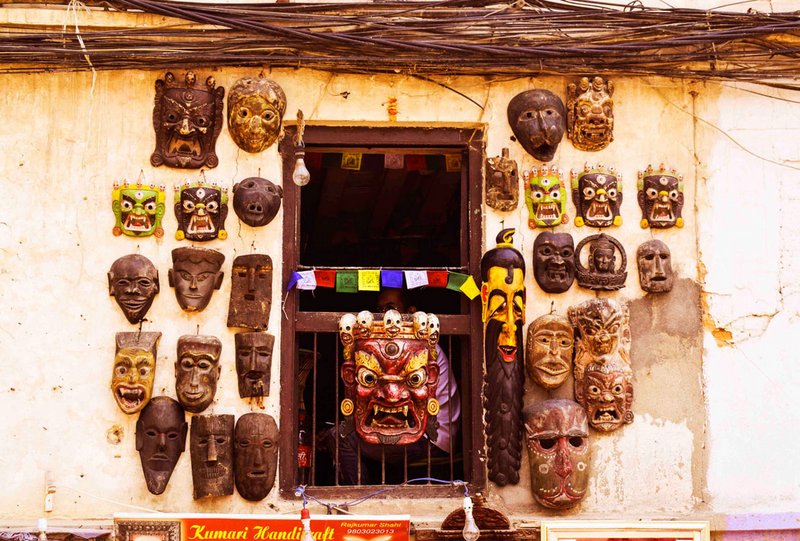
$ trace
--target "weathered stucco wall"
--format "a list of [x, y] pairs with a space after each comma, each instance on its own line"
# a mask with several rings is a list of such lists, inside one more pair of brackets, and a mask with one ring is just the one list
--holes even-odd
[[[631, 301], [636, 422], [611, 435], [593, 434], [594, 478], [586, 502], [565, 516], [580, 518], [704, 517], [800, 509], [800, 475], [793, 462], [800, 448], [797, 424], [796, 370], [791, 370], [790, 336], [796, 325], [798, 304], [796, 208], [800, 208], [796, 171], [764, 162], [733, 143], [716, 125], [752, 152], [779, 161], [800, 155], [791, 119], [798, 106], [727, 86], [691, 84], [672, 80], [615, 78], [616, 140], [602, 153], [579, 152], [564, 139], [554, 162], [566, 169], [597, 161], [616, 166], [624, 176], [623, 226], [606, 231], [622, 241], [629, 255], [627, 288], [605, 296]], [[238, 397], [233, 359], [233, 331], [225, 326], [233, 257], [253, 250], [273, 256], [273, 307], [268, 330], [280, 340], [281, 213], [266, 229], [241, 228], [233, 211], [228, 218], [229, 239], [203, 244], [226, 254], [226, 278], [204, 313], [189, 316], [179, 309], [167, 281], [171, 249], [188, 243], [174, 240], [175, 219], [168, 207], [163, 239], [112, 237], [111, 183], [137, 177], [142, 169], [146, 180], [168, 187], [199, 173], [151, 167], [153, 84], [164, 72], [128, 72], [88, 74], [2, 75], [0, 178], [4, 196], [0, 201], [1, 300], [0, 349], [4, 375], [0, 389], [0, 409], [5, 412], [0, 441], [0, 523], [31, 526], [42, 513], [46, 471], [51, 472], [56, 491], [50, 522], [107, 521], [114, 512], [144, 509], [177, 512], [294, 512], [299, 504], [278, 499], [276, 488], [262, 503], [252, 504], [237, 496], [194, 502], [188, 451], [182, 457], [163, 496], [147, 493], [133, 439], [136, 417], [120, 413], [109, 391], [115, 332], [133, 330], [108, 294], [106, 272], [115, 258], [138, 251], [158, 267], [162, 286], [143, 329], [162, 332], [154, 393], [174, 396], [175, 344], [181, 334], [212, 334], [223, 340], [222, 375], [212, 413], [246, 413], [250, 407]], [[341, 76], [304, 70], [283, 70], [267, 74], [281, 84], [288, 98], [287, 121], [301, 108], [310, 122], [387, 122], [386, 99], [397, 96], [400, 122], [427, 124], [483, 123], [488, 157], [508, 147], [523, 170], [536, 164], [510, 137], [505, 107], [513, 95], [530, 88], [548, 88], [564, 98], [567, 79], [556, 78], [490, 82], [481, 78], [439, 79], [483, 105], [483, 109], [439, 85], [404, 76]], [[686, 176], [685, 228], [654, 233], [640, 229], [636, 194], [636, 170], [662, 162], [675, 166]], [[532, 281], [531, 252], [536, 232], [527, 229], [527, 212], [523, 204], [513, 213], [485, 212], [485, 245], [490, 248], [501, 225], [518, 227], [516, 242], [528, 261], [528, 323], [554, 306], [559, 313], [595, 294], [575, 286], [563, 295], [545, 295]], [[679, 280], [671, 294], [654, 300], [639, 289], [634, 253], [638, 244], [655, 236], [670, 245]], [[280, 160], [275, 146], [258, 156], [239, 151], [224, 128], [217, 144], [220, 165], [205, 175], [227, 186], [256, 173], [280, 183]], [[521, 520], [552, 516], [533, 504], [525, 461], [520, 486], [489, 490], [489, 501]], [[266, 412], [278, 418], [280, 367], [276, 353]], [[364, 512], [410, 512], [408, 501], [366, 502], [357, 509]], [[440, 518], [460, 504], [457, 500], [438, 500], [414, 518]], [[225, 89], [241, 76], [258, 74], [256, 70], [226, 69], [212, 72]], [[569, 225], [562, 228], [580, 239], [597, 231]], [[528, 389], [526, 400], [542, 399], [542, 390]], [[569, 396], [569, 385], [552, 394]]]

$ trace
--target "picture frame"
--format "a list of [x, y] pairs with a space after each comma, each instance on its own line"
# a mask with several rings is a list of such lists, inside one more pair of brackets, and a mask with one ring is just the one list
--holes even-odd
[[641, 541], [710, 541], [710, 525], [708, 521], [678, 521], [659, 520], [651, 521], [541, 521], [541, 541], [626, 541], [630, 540]]
[[116, 539], [119, 541], [181, 541], [181, 522], [174, 520], [115, 520]]

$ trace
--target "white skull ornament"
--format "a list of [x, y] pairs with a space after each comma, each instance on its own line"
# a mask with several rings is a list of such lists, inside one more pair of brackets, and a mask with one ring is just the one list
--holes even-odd
[[383, 324], [384, 322], [384, 328], [387, 335], [392, 338], [396, 337], [400, 333], [402, 322], [401, 314], [396, 310], [388, 310], [384, 315]]
[[416, 338], [421, 339], [428, 339], [428, 317], [426, 313], [418, 311], [414, 313], [413, 317], [414, 333]]
[[365, 310], [358, 313], [356, 317], [356, 336], [359, 338], [369, 338], [373, 323], [373, 316], [371, 312]]

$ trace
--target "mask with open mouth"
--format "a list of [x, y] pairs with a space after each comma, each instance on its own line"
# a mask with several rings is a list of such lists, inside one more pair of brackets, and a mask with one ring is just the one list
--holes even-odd
[[181, 405], [171, 398], [165, 396], [153, 397], [142, 410], [136, 423], [136, 448], [140, 455], [142, 467], [148, 491], [156, 495], [163, 494], [176, 464], [185, 447], [188, 426], [185, 420], [185, 414]]
[[642, 211], [641, 228], [660, 228], [683, 227], [684, 221], [681, 215], [684, 202], [683, 183], [683, 177], [673, 169], [667, 169], [662, 163], [659, 168], [655, 169], [650, 165], [643, 171], [639, 171], [637, 184], [638, 188], [637, 200]]
[[227, 414], [221, 415], [197, 415], [192, 417], [190, 437], [190, 450], [193, 485], [193, 499], [216, 496], [233, 495], [233, 446], [234, 416]]
[[176, 388], [178, 399], [185, 409], [192, 413], [200, 413], [210, 405], [214, 398], [221, 369], [219, 362], [222, 346], [221, 342], [215, 336], [193, 335], [184, 335], [179, 338], [177, 346], [177, 360], [175, 364]]
[[240, 416], [235, 425], [234, 442], [234, 478], [237, 491], [245, 499], [251, 501], [260, 501], [267, 496], [274, 484], [277, 466], [279, 429], [273, 417], [263, 413], [248, 413]]
[[593, 227], [608, 227], [612, 225], [618, 226], [622, 224], [620, 209], [622, 201], [622, 178], [613, 167], [606, 168], [603, 164], [599, 164], [595, 167], [587, 163], [582, 171], [571, 170], [571, 185], [574, 204], [576, 208], [575, 224], [579, 227], [585, 225]]
[[543, 227], [551, 227], [568, 222], [565, 210], [567, 187], [564, 182], [562, 171], [555, 167], [544, 166], [540, 168], [534, 168], [523, 173], [526, 203], [529, 213], [528, 224], [530, 228]]
[[562, 385], [569, 375], [571, 365], [573, 349], [573, 332], [569, 320], [556, 314], [546, 314], [533, 321], [528, 329], [526, 347], [526, 365], [528, 376], [545, 389], [553, 389]]
[[573, 238], [569, 233], [554, 233], [547, 231], [538, 235], [534, 241], [533, 254], [534, 278], [541, 289], [548, 293], [563, 293], [570, 288], [575, 278], [576, 269], [575, 264], [575, 252]]
[[524, 409], [524, 415], [531, 475], [531, 488], [536, 501], [545, 507], [553, 509], [567, 509], [576, 506], [586, 495], [590, 476], [591, 454], [586, 413], [579, 404], [570, 400], [554, 399], [530, 405]]
[[161, 336], [161, 332], [121, 332], [116, 334], [116, 351], [111, 385], [112, 393], [117, 404], [124, 413], [131, 414], [140, 411], [151, 398], [155, 374], [157, 354], [157, 343]]
[[271, 309], [272, 297], [272, 261], [269, 255], [261, 254], [249, 254], [239, 256], [234, 259], [232, 267], [232, 284], [227, 323], [227, 327], [243, 327], [258, 330], [263, 330], [267, 328]]
[[669, 248], [662, 240], [654, 239], [641, 244], [637, 250], [637, 263], [641, 288], [650, 293], [661, 293], [671, 291], [674, 281], [674, 273], [671, 264], [671, 253]]
[[430, 336], [418, 338], [412, 317], [401, 318], [398, 312], [390, 310], [383, 321], [375, 319], [369, 327], [362, 327], [363, 332], [354, 341], [348, 323], [352, 321], [352, 314], [346, 314], [340, 324], [340, 337], [345, 348], [344, 359], [341, 369], [341, 376], [345, 384], [345, 399], [341, 405], [342, 413], [347, 417], [354, 416], [355, 429], [361, 439], [367, 443], [391, 445], [407, 445], [417, 442], [425, 432], [435, 440], [436, 418], [439, 408], [435, 397], [440, 367], [435, 361], [437, 340]]
[[177, 240], [208, 241], [218, 238], [222, 240], [227, 239], [227, 232], [224, 227], [228, 212], [228, 199], [227, 188], [221, 187], [214, 182], [197, 181], [199, 182], [187, 182], [175, 186], [175, 201], [174, 210], [178, 224], [178, 229], [175, 236]]
[[252, 397], [269, 396], [272, 358], [275, 337], [265, 332], [248, 332], [246, 333], [237, 333], [235, 337], [236, 359], [236, 366], [239, 394], [240, 398]]
[[613, 98], [614, 86], [611, 81], [605, 82], [602, 77], [596, 76], [590, 81], [588, 77], [583, 77], [577, 85], [573, 83], [568, 85], [567, 116], [567, 135], [577, 149], [587, 151], [598, 151], [606, 148], [613, 139], [614, 118], [613, 113]]
[[219, 161], [215, 151], [215, 144], [222, 127], [222, 117], [224, 88], [216, 86], [215, 79], [209, 75], [204, 86], [198, 86], [195, 73], [188, 71], [182, 83], [171, 72], [167, 72], [163, 80], [158, 78], [155, 85], [156, 94], [153, 115], [153, 121], [156, 134], [156, 146], [151, 158], [151, 164], [155, 166], [166, 165], [170, 167], [196, 169], [203, 167], [216, 167]]
[[165, 212], [165, 187], [140, 183], [136, 184], [125, 182], [121, 184], [114, 183], [112, 193], [112, 209], [115, 215], [116, 223], [112, 233], [116, 236], [124, 234], [128, 236], [143, 237], [154, 235], [159, 238], [163, 236], [162, 219]]
[[509, 103], [507, 109], [508, 121], [517, 140], [526, 151], [539, 161], [547, 162], [552, 160], [565, 131], [565, 109], [562, 100], [550, 91], [542, 89], [534, 89], [517, 94]]
[[519, 197], [518, 169], [516, 161], [509, 158], [509, 148], [503, 148], [501, 156], [486, 159], [486, 205], [499, 211], [509, 211], [517, 208]]
[[130, 254], [116, 259], [107, 274], [109, 285], [109, 294], [113, 296], [129, 323], [139, 323], [144, 319], [153, 302], [155, 296], [160, 290], [158, 271], [150, 260], [138, 254]]
[[596, 430], [603, 432], [615, 431], [623, 425], [633, 423], [634, 415], [631, 409], [633, 398], [632, 372], [629, 366], [613, 361], [607, 364], [591, 363], [585, 367], [584, 378], [579, 382], [576, 378], [575, 387], [576, 400], [586, 409], [589, 425]]

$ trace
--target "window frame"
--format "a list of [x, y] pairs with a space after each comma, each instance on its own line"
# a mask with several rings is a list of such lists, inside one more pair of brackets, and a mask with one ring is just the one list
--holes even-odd
[[[467, 212], [462, 212], [461, 243], [461, 263], [473, 277], [479, 276], [482, 241], [482, 173], [485, 151], [483, 126], [476, 125], [465, 127], [356, 126], [305, 125], [304, 139], [307, 149], [318, 147], [349, 147], [407, 149], [411, 152], [416, 148], [434, 147], [447, 149], [462, 154], [462, 206]], [[297, 290], [289, 292], [284, 301], [281, 331], [281, 356], [280, 431], [283, 436], [280, 441], [279, 489], [282, 497], [297, 497], [294, 491], [297, 484], [297, 433], [299, 402], [296, 380], [299, 363], [297, 332], [335, 332], [343, 312], [300, 312]], [[483, 330], [480, 305], [463, 297], [461, 315], [439, 315], [443, 334], [464, 336], [468, 343], [471, 360], [462, 370], [462, 426], [464, 476], [475, 491], [486, 487], [486, 461], [484, 443], [482, 393], [483, 379]], [[286, 123], [284, 137], [279, 145], [283, 169], [283, 256], [282, 285], [287, 284], [299, 264], [300, 188], [293, 183], [295, 123]], [[450, 485], [417, 485], [413, 486], [398, 486], [391, 494], [396, 497], [446, 497], [460, 490]], [[313, 491], [316, 497], [338, 499], [362, 495], [374, 486], [335, 486], [314, 486]]]

